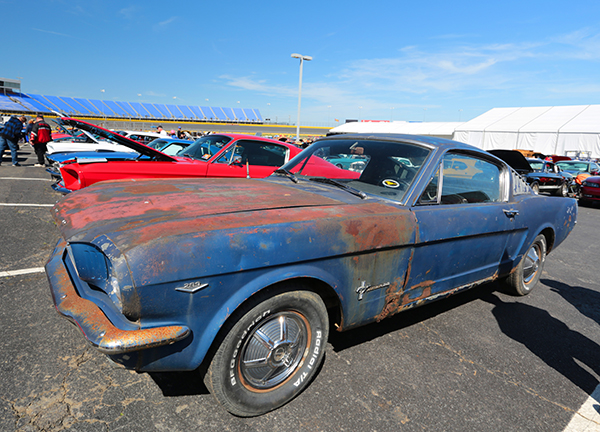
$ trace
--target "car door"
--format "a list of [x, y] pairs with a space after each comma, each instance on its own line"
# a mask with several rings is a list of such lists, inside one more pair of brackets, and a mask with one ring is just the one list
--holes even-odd
[[266, 141], [243, 139], [232, 142], [227, 149], [212, 161], [208, 169], [208, 177], [238, 177], [261, 178], [269, 176], [276, 169], [285, 163], [288, 159], [288, 154], [289, 150], [287, 147]]
[[[416, 203], [412, 209], [418, 222], [418, 236], [405, 289], [414, 292], [408, 297], [416, 299], [468, 287], [479, 282], [493, 279], [497, 274], [500, 263], [503, 259], [511, 227], [511, 215], [508, 200], [509, 171], [500, 163], [477, 153], [447, 152]], [[464, 166], [465, 170], [457, 172], [456, 166]]]

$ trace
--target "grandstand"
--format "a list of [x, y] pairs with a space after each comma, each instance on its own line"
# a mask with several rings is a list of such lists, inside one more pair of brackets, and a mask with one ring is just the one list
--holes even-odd
[[59, 112], [69, 116], [113, 120], [160, 120], [237, 123], [263, 124], [263, 119], [258, 109], [198, 106], [134, 102], [126, 102], [69, 97], [18, 93], [5, 88], [0, 95], [0, 112], [10, 114], [53, 114]]

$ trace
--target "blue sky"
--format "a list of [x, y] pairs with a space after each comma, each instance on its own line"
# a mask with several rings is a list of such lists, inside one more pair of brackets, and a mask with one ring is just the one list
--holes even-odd
[[335, 125], [334, 119], [359, 119], [425, 121], [466, 121], [496, 107], [600, 104], [600, 1], [508, 0], [501, 2], [471, 1], [400, 1], [342, 2], [305, 0], [301, 2], [204, 1], [162, 1], [36, 0], [27, 2], [0, 0], [2, 15], [2, 49], [0, 77], [22, 80], [22, 92], [128, 101], [259, 108], [264, 118], [295, 123], [297, 112], [299, 60], [290, 58], [293, 52], [314, 57], [312, 61], [304, 63], [301, 123], [324, 126]]

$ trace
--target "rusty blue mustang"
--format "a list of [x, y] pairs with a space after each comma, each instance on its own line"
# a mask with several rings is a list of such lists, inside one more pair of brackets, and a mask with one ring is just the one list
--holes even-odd
[[[522, 178], [497, 157], [476, 148], [454, 141], [406, 135], [337, 135], [318, 140], [266, 179], [132, 179], [99, 183], [66, 196], [52, 209], [62, 237], [45, 267], [57, 311], [76, 324], [93, 346], [116, 362], [142, 372], [198, 370], [210, 391], [227, 410], [238, 416], [261, 415], [290, 401], [313, 379], [323, 358], [331, 322], [341, 332], [497, 279], [516, 295], [527, 295], [539, 281], [546, 255], [562, 243], [577, 222], [576, 200], [535, 195]], [[326, 161], [329, 155], [354, 155], [364, 163], [350, 171]]]

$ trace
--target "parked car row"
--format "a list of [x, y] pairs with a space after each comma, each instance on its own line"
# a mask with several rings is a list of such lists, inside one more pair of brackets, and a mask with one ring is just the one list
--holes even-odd
[[407, 135], [338, 135], [321, 139], [303, 150], [279, 141], [241, 135], [217, 134], [200, 138], [173, 156], [76, 119], [61, 119], [65, 123], [124, 146], [138, 154], [138, 158], [66, 163], [59, 167], [62, 187], [71, 192], [56, 204], [53, 213], [61, 237], [45, 268], [57, 312], [76, 324], [88, 341], [118, 364], [143, 372], [196, 370], [212, 394], [228, 411], [239, 416], [256, 416], [275, 409], [297, 397], [318, 373], [323, 357], [331, 323], [338, 332], [375, 322], [406, 310], [497, 279], [514, 295], [528, 295], [539, 281], [547, 254], [557, 249], [576, 224], [578, 207], [574, 199], [538, 195], [516, 171], [496, 156], [471, 146], [448, 140]]

